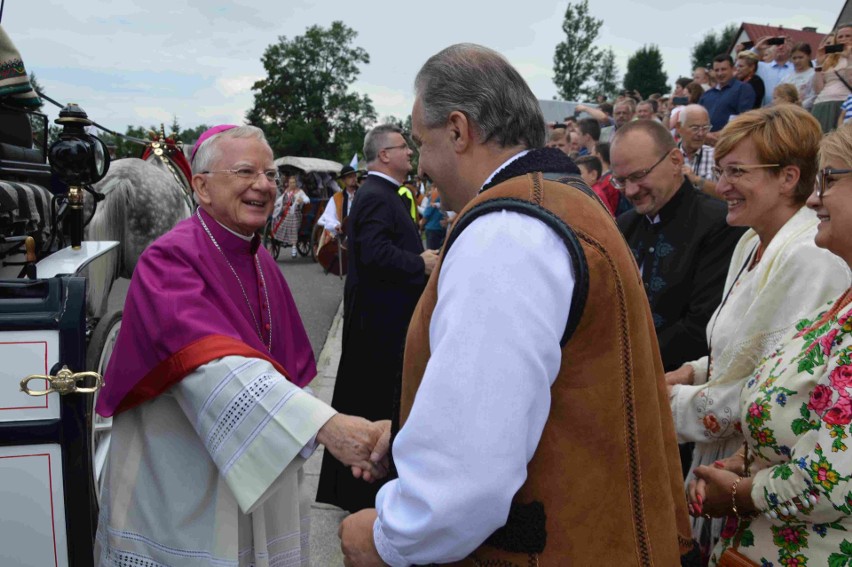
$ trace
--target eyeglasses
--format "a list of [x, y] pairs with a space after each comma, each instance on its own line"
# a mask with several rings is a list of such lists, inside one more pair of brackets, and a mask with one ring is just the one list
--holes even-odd
[[752, 169], [767, 168], [780, 167], [780, 164], [741, 164], [739, 165], [729, 165], [722, 167], [717, 166], [713, 168], [713, 172], [717, 179], [721, 179], [723, 175], [726, 177], [729, 182], [740, 179], [745, 173]]
[[830, 177], [838, 175], [842, 175], [852, 173], [852, 169], [843, 169], [825, 168], [820, 170], [817, 177], [815, 190], [816, 196], [821, 204], [826, 190], [835, 181]]
[[385, 147], [381, 149], [382, 151], [386, 150], [399, 149], [409, 149], [409, 147], [407, 143], [404, 143], [394, 146]]
[[632, 182], [636, 183], [642, 180], [666, 158], [671, 152], [669, 151], [664, 154], [655, 164], [646, 169], [635, 172], [623, 177], [612, 176], [611, 181], [614, 187], [618, 189], [625, 190], [628, 182]]
[[278, 184], [280, 177], [278, 171], [274, 169], [262, 170], [259, 171], [251, 168], [239, 168], [237, 169], [211, 170], [200, 172], [203, 174], [228, 173], [245, 180], [254, 180], [259, 175], [265, 176], [268, 181]]
[[687, 128], [694, 134], [705, 133], [710, 131], [711, 125], [708, 124], [704, 125], [692, 125]]

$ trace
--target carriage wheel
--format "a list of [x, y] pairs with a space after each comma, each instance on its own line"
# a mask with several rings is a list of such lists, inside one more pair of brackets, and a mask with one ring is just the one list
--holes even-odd
[[311, 252], [311, 245], [310, 241], [307, 241], [301, 238], [296, 242], [296, 247], [299, 254], [304, 257], [308, 256]]
[[270, 252], [275, 260], [278, 260], [280, 254], [281, 246], [280, 242], [274, 239], [271, 239]]
[[263, 245], [266, 249], [271, 251], [271, 247], [273, 242], [272, 233], [272, 219], [268, 219], [263, 231]]
[[[116, 341], [121, 326], [122, 310], [108, 312], [98, 323], [89, 342], [87, 350], [87, 369], [104, 374], [115, 346]], [[105, 479], [104, 474], [110, 443], [112, 424], [112, 418], [103, 418], [95, 413], [94, 408], [97, 402], [98, 392], [92, 396], [91, 405], [91, 440], [94, 477], [94, 484], [98, 501], [100, 503], [102, 486]]]

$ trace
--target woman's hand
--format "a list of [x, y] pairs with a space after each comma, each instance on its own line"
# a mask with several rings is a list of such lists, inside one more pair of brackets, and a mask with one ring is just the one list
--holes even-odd
[[713, 467], [719, 469], [735, 473], [742, 476], [745, 475], [745, 457], [742, 450], [729, 457], [724, 459], [718, 460], [713, 463]]
[[665, 374], [665, 380], [667, 385], [693, 385], [695, 375], [694, 368], [689, 364], [685, 364], [678, 369]]
[[[712, 517], [724, 517], [732, 511], [732, 493], [731, 488], [736, 481], [741, 478], [738, 474], [720, 468], [705, 466], [699, 466], [693, 471], [696, 477], [694, 494], [690, 494], [690, 504], [693, 498], [699, 503], [698, 513], [708, 515]], [[693, 482], [690, 482], [691, 491]]]

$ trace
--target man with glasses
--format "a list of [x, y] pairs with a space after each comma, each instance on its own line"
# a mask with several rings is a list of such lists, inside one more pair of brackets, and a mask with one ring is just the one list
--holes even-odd
[[260, 244], [259, 232], [273, 209], [278, 175], [271, 150], [260, 128], [220, 125], [203, 133], [192, 153], [192, 184], [199, 209], [147, 248], [132, 276], [121, 328], [96, 408], [99, 414], [113, 417], [112, 442], [107, 464], [95, 556], [97, 565], [179, 565], [187, 567], [269, 563], [269, 557], [286, 556], [298, 564], [307, 562], [307, 532], [310, 509], [300, 498], [303, 477], [301, 466], [319, 442], [347, 464], [369, 465], [369, 455], [382, 429], [362, 419], [340, 414], [302, 389], [317, 374], [313, 353], [292, 297], [277, 263]]
[[618, 216], [618, 224], [633, 252], [641, 272], [652, 313], [665, 371], [677, 369], [685, 362], [708, 354], [705, 327], [719, 302], [732, 253], [743, 229], [729, 227], [725, 221], [727, 209], [724, 203], [696, 190], [683, 172], [683, 155], [664, 126], [653, 121], [637, 121], [618, 130], [611, 146], [612, 183], [634, 204], [635, 209]]
[[[425, 251], [417, 228], [398, 193], [410, 170], [412, 152], [399, 127], [385, 123], [372, 129], [365, 137], [363, 149], [369, 174], [359, 189], [348, 219], [346, 229], [349, 257], [344, 293], [344, 322], [341, 355], [332, 402], [333, 408], [373, 420], [391, 419], [394, 406], [394, 395], [398, 392], [406, 328], [429, 275], [437, 260], [436, 251]], [[327, 452], [324, 456], [316, 501], [332, 504], [353, 512], [372, 506], [381, 483], [369, 484], [354, 478], [346, 465]]]
[[714, 173], [714, 148], [704, 143], [707, 134], [711, 127], [708, 114], [705, 108], [700, 105], [693, 104], [685, 107], [680, 111], [676, 128], [681, 140], [679, 144], [684, 160], [683, 173], [696, 188], [714, 196], [717, 178]]

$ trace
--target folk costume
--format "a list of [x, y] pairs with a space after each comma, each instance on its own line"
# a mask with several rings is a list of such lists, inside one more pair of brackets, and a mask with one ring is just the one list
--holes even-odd
[[745, 229], [728, 226], [726, 222], [727, 208], [724, 203], [700, 192], [684, 177], [683, 184], [653, 219], [631, 210], [618, 217], [618, 225], [635, 257], [641, 272], [656, 331], [665, 371], [678, 369], [685, 362], [707, 355], [706, 325], [722, 299], [722, 290], [733, 250]]
[[[412, 319], [407, 337], [400, 408], [400, 429], [391, 446], [399, 478], [386, 484], [378, 494], [373, 535], [379, 554], [390, 566], [454, 562], [458, 565], [677, 565], [691, 542], [675, 441], [651, 319], [632, 257], [606, 208], [582, 182], [575, 164], [557, 149], [545, 149], [517, 154], [488, 179], [482, 192], [461, 211]], [[574, 186], [547, 179], [576, 175]]]
[[259, 245], [259, 237], [243, 237], [222, 226], [201, 208], [145, 250], [134, 272], [124, 310], [123, 323], [96, 407], [99, 414], [114, 418], [95, 553], [101, 565], [179, 565], [187, 567], [297, 565], [306, 557], [310, 502], [301, 497], [301, 464], [312, 451], [317, 430], [336, 412], [301, 389], [317, 374], [313, 354], [289, 290], [273, 258]]
[[293, 245], [294, 255], [295, 253], [295, 244], [298, 242], [299, 232], [301, 226], [303, 206], [310, 203], [310, 199], [302, 189], [286, 189], [276, 201], [273, 213], [274, 225], [274, 238], [286, 244]]
[[[739, 417], [740, 393], [746, 380], [754, 371], [759, 362], [769, 355], [781, 340], [798, 321], [844, 291], [850, 284], [849, 269], [840, 258], [814, 244], [818, 221], [814, 212], [804, 206], [781, 227], [764, 251], [760, 251], [758, 234], [751, 229], [742, 237], [733, 254], [725, 285], [724, 300], [707, 325], [708, 342], [712, 351], [709, 356], [689, 362], [694, 371], [694, 385], [674, 385], [670, 401], [679, 443], [695, 442], [691, 468], [686, 481], [692, 480], [694, 468], [731, 456], [741, 447], [743, 424]], [[723, 518], [708, 520], [699, 516], [693, 520], [693, 533], [708, 558], [726, 522]]]
[[341, 227], [343, 222], [349, 215], [356, 193], [345, 190], [336, 193], [326, 206], [318, 222], [325, 230], [332, 234]]
[[[358, 191], [346, 228], [349, 260], [344, 292], [344, 319], [342, 352], [331, 405], [340, 412], [364, 417], [372, 421], [392, 418], [395, 398], [398, 394], [405, 334], [412, 313], [426, 281], [422, 242], [415, 226], [397, 193], [399, 182], [379, 172], [370, 172]], [[316, 501], [333, 504], [351, 512], [373, 507], [380, 482], [369, 484], [353, 477], [349, 469], [325, 451]]]
[[[749, 543], [738, 547], [739, 553], [758, 565], [843, 566], [850, 554], [849, 532], [852, 528], [849, 493], [852, 488], [852, 452], [849, 441], [852, 412], [850, 393], [852, 370], [849, 353], [852, 348], [852, 309], [849, 304], [850, 292], [846, 291], [821, 307], [789, 329], [787, 335], [756, 368], [741, 391], [737, 417], [741, 420], [751, 462], [750, 471], [752, 478], [751, 497], [760, 514], [750, 520], [741, 520], [741, 540]], [[713, 566], [726, 548], [731, 547], [735, 530], [732, 524], [714, 551], [711, 561]], [[809, 504], [800, 512], [796, 502]], [[838, 274], [840, 284], [845, 274]]]

